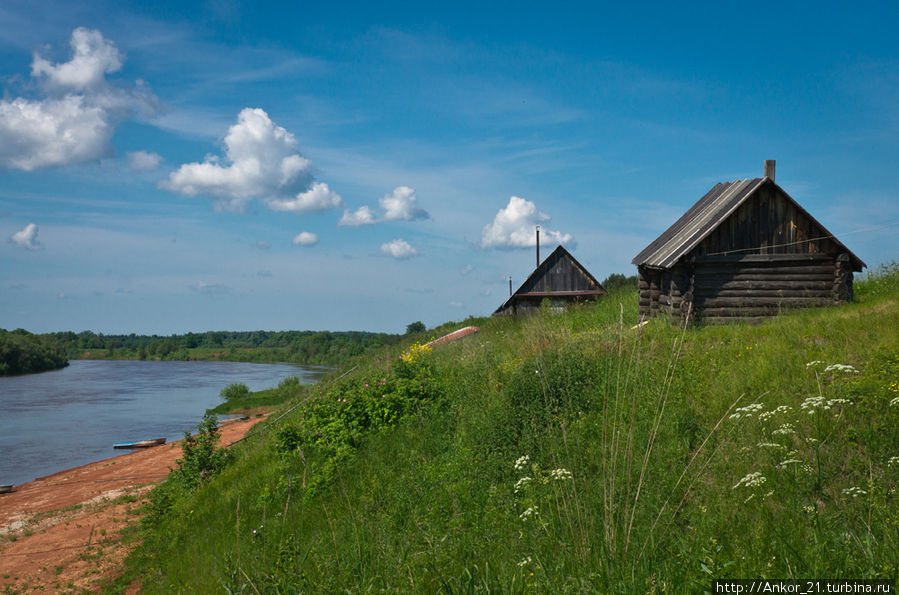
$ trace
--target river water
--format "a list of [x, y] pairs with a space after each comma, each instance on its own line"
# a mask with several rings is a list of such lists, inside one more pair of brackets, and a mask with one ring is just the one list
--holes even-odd
[[306, 385], [316, 382], [327, 368], [286, 364], [260, 364], [233, 362], [129, 361], [95, 361], [75, 360], [65, 369], [37, 374], [0, 378], [0, 484], [18, 484], [65, 469], [128, 452], [111, 448], [113, 443], [164, 437], [170, 440], [183, 438], [185, 430], [194, 432], [206, 409], [221, 403], [219, 392], [230, 383], [243, 382], [253, 391], [272, 387], [288, 376], [296, 376]]

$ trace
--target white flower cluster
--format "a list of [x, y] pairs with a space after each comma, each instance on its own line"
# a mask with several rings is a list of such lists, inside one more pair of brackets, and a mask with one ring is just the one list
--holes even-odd
[[523, 521], [527, 521], [532, 517], [536, 517], [539, 513], [536, 505], [530, 507], [520, 514], [520, 519]]
[[778, 450], [787, 450], [783, 445], [776, 443], [762, 442], [757, 444], [757, 448], [768, 448]]
[[518, 567], [523, 567], [531, 563], [532, 563], [532, 558], [529, 556], [527, 556], [517, 563]]
[[784, 469], [787, 465], [796, 464], [800, 464], [804, 461], [797, 459], [790, 458], [780, 462], [777, 466], [780, 469]]
[[772, 431], [772, 435], [785, 435], [796, 434], [795, 429], [793, 425], [789, 423], [783, 423], [779, 428]]
[[850, 496], [854, 498], [863, 495], [867, 493], [866, 491], [856, 486], [851, 487], [842, 490], [842, 494]]
[[561, 481], [562, 480], [571, 479], [572, 475], [570, 471], [566, 469], [562, 468], [551, 470], [550, 475], [552, 479]]
[[895, 397], [890, 401], [889, 406], [899, 406], [899, 397]]
[[892, 456], [888, 461], [888, 467], [899, 466], [899, 456]]
[[519, 479], [515, 484], [514, 488], [514, 492], [517, 493], [529, 483], [533, 478], [526, 476]]
[[843, 364], [831, 364], [824, 369], [824, 372], [833, 372], [856, 373], [860, 372], [851, 365]]
[[807, 368], [810, 367], [822, 364], [824, 364], [824, 362], [820, 360], [812, 360], [814, 361], [807, 362], [806, 365]]
[[781, 405], [771, 411], [765, 411], [759, 414], [758, 418], [762, 421], [766, 421], [774, 416], [779, 414], [786, 413], [792, 410], [792, 407], [785, 405]]
[[522, 470], [527, 466], [530, 461], [529, 455], [523, 455], [516, 460], [514, 464], [514, 470]]
[[816, 511], [815, 507], [811, 505], [805, 505], [807, 506], [803, 506], [803, 511], [807, 513], [808, 514], [814, 514]]
[[741, 486], [752, 488], [759, 487], [767, 481], [767, 478], [759, 472], [754, 472], [748, 474], [740, 480], [731, 488], [736, 489]]
[[739, 419], [743, 417], [750, 417], [763, 410], [764, 406], [762, 403], [754, 403], [743, 407], [737, 408], [734, 413], [729, 416], [729, 419]]
[[831, 399], [826, 399], [822, 396], [818, 396], [814, 397], [810, 397], [805, 399], [801, 405], [801, 409], [805, 410], [809, 415], [813, 415], [817, 409], [826, 410], [830, 410], [835, 405], [852, 404], [849, 400], [841, 398]]

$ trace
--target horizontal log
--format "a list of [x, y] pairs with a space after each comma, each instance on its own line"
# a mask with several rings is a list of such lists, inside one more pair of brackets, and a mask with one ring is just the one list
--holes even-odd
[[824, 289], [752, 289], [729, 289], [707, 288], [698, 288], [694, 291], [696, 300], [712, 297], [743, 297], [747, 298], [764, 297], [829, 297], [834, 291], [829, 287]]
[[704, 317], [701, 319], [701, 323], [710, 325], [717, 324], [758, 324], [773, 317], [769, 316], [759, 317], [713, 317]]
[[735, 262], [744, 263], [773, 262], [782, 262], [789, 261], [804, 262], [827, 261], [833, 261], [835, 257], [833, 255], [821, 254], [782, 254], [718, 255], [714, 256], [704, 255], [695, 257], [695, 263], [731, 263]]
[[779, 266], [771, 266], [767, 267], [757, 266], [746, 266], [740, 263], [736, 263], [732, 266], [725, 266], [717, 264], [713, 265], [705, 265], [697, 266], [695, 270], [695, 274], [700, 275], [705, 275], [732, 274], [738, 271], [743, 274], [834, 274], [835, 267], [830, 263], [815, 265]]
[[749, 307], [781, 307], [785, 308], [808, 307], [812, 307], [826, 305], [833, 303], [833, 297], [815, 297], [811, 298], [805, 297], [793, 297], [789, 298], [781, 297], [758, 297], [754, 298], [716, 297], [718, 298], [697, 299], [695, 305], [704, 309], [716, 307], [734, 307], [738, 308]]
[[710, 283], [716, 283], [730, 281], [826, 281], [832, 282], [834, 278], [832, 270], [822, 274], [752, 274], [736, 273], [732, 275], [703, 275], [698, 270], [695, 279], [696, 285], [706, 285]]
[[778, 314], [796, 308], [784, 308], [776, 306], [768, 306], [764, 307], [711, 307], [713, 308], [702, 307], [700, 311], [702, 318], [709, 317], [740, 317], [763, 316], [773, 316]]
[[641, 280], [638, 283], [638, 288], [642, 290], [647, 289], [649, 289], [649, 283], [645, 281]]
[[819, 290], [826, 290], [831, 289], [833, 285], [833, 281], [778, 281], [776, 282], [768, 281], [734, 280], [715, 284], [705, 284], [701, 285], [697, 282], [694, 292], [707, 289], [750, 289], [767, 290], [790, 289]]

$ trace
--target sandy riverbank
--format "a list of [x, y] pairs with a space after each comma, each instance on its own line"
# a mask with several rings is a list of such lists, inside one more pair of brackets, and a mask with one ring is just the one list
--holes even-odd
[[[121, 543], [119, 531], [137, 520], [141, 501], [152, 485], [165, 477], [181, 455], [180, 440], [160, 446], [134, 452], [59, 472], [16, 487], [12, 493], [0, 494], [0, 589], [11, 588], [27, 592], [38, 589], [48, 592], [80, 592], [85, 589], [95, 590], [100, 580], [116, 574], [129, 550]], [[229, 444], [244, 436], [262, 417], [222, 425], [221, 444]]]

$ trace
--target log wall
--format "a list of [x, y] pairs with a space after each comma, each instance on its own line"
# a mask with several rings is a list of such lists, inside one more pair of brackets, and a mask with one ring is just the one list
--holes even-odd
[[685, 259], [669, 270], [638, 268], [639, 316], [645, 317], [658, 313], [667, 313], [672, 323], [681, 324], [687, 314], [699, 321], [720, 323], [747, 319], [760, 320], [792, 309], [814, 307], [847, 302], [852, 299], [853, 274], [849, 255], [844, 253], [836, 257], [823, 254], [758, 254], [741, 256], [697, 256], [691, 260]]
[[846, 282], [835, 263], [839, 260], [825, 254], [781, 254], [777, 255], [756, 255], [737, 257], [696, 257], [694, 265], [694, 309], [698, 319], [707, 322], [726, 322], [737, 319], [770, 317], [791, 309], [822, 306], [848, 300], [837, 299], [836, 279]]

